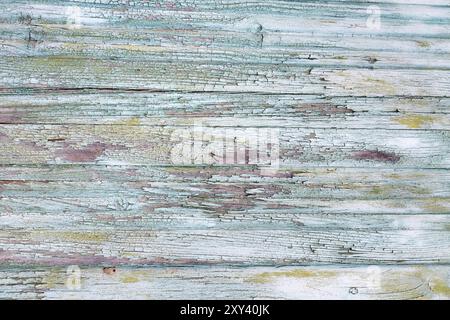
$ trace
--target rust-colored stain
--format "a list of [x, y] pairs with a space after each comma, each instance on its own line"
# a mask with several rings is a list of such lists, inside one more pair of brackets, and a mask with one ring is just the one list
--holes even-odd
[[104, 267], [102, 270], [104, 274], [108, 275], [112, 275], [116, 273], [117, 271], [116, 267]]

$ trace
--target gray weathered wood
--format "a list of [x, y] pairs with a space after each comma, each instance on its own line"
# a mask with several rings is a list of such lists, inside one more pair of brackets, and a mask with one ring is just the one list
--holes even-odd
[[[343, 299], [450, 299], [450, 227], [450, 2], [446, 0], [312, 1], [179, 0], [171, 1], [47, 0], [5, 0], [0, 2], [0, 299], [132, 299], [197, 299], [201, 298], [256, 299], [338, 298]], [[277, 132], [278, 166], [251, 163], [249, 141], [257, 139], [258, 129]], [[230, 162], [210, 147], [220, 142], [245, 151]], [[68, 265], [80, 266], [81, 286], [74, 289], [66, 286]], [[199, 126], [205, 134], [200, 148], [191, 148], [188, 161], [180, 162], [179, 146], [197, 145]], [[376, 5], [381, 14], [379, 30], [367, 26], [369, 5]]]
[[115, 268], [115, 272], [104, 272], [101, 267], [84, 267], [79, 270], [79, 278], [72, 279], [66, 268], [56, 267], [30, 267], [10, 266], [0, 269], [0, 298], [33, 299], [186, 299], [204, 299], [208, 297], [227, 299], [321, 299], [325, 296], [330, 299], [448, 299], [450, 295], [448, 284], [449, 270], [445, 267], [428, 266], [412, 267], [376, 267], [370, 266], [348, 267], [289, 267], [279, 268], [263, 267], [241, 268], [228, 267], [136, 268]]

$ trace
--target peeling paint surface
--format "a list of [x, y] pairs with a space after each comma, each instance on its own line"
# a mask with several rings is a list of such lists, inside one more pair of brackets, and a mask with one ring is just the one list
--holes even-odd
[[447, 0], [313, 1], [179, 0], [163, 1], [43, 0], [1, 0], [0, 5], [0, 299], [252, 299], [450, 299], [450, 4]]

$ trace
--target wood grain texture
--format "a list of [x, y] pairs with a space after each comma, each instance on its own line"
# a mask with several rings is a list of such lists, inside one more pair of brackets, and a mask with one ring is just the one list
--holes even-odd
[[[0, 2], [0, 299], [262, 299], [450, 299], [450, 4], [448, 0], [310, 1], [179, 0], [171, 1], [85, 0], [5, 0]], [[248, 160], [260, 132], [277, 132], [278, 166], [272, 167]], [[371, 4], [381, 11], [379, 30], [367, 26]], [[67, 266], [80, 268], [80, 286], [74, 289], [66, 284], [71, 275]], [[225, 161], [229, 144], [237, 154], [232, 161]], [[218, 142], [225, 154], [210, 151]], [[187, 149], [191, 158], [177, 162]], [[197, 136], [199, 125], [205, 134]]]
[[324, 295], [329, 299], [448, 299], [450, 295], [448, 284], [449, 268], [424, 266], [416, 267], [344, 267], [340, 266], [320, 267], [285, 267], [281, 268], [261, 267], [238, 268], [234, 267], [188, 267], [116, 268], [114, 272], [105, 272], [99, 267], [81, 268], [80, 288], [67, 288], [67, 275], [65, 267], [27, 267], [14, 266], [0, 271], [0, 298], [33, 299], [184, 299], [194, 300], [212, 296], [219, 299], [323, 299]]

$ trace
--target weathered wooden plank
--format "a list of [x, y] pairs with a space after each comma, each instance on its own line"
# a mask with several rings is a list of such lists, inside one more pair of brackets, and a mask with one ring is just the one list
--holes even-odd
[[[330, 30], [324, 34], [313, 35], [300, 29], [290, 33], [264, 32], [264, 43], [261, 42], [261, 32], [253, 32], [246, 29], [238, 31], [220, 30], [201, 30], [189, 31], [165, 29], [140, 29], [141, 33], [136, 33], [135, 25], [115, 27], [96, 26], [73, 30], [62, 25], [43, 24], [29, 16], [30, 22], [25, 24], [9, 23], [0, 24], [0, 39], [3, 49], [0, 53], [2, 56], [37, 57], [73, 57], [112, 60], [123, 59], [135, 61], [143, 61], [189, 63], [195, 62], [199, 63], [235, 65], [244, 63], [253, 65], [270, 64], [313, 68], [326, 66], [331, 67], [355, 69], [403, 69], [448, 70], [450, 66], [447, 57], [450, 50], [450, 41], [445, 37], [432, 39], [414, 35], [404, 36], [395, 41], [384, 36], [353, 35], [344, 42], [336, 40], [336, 35]], [[347, 34], [343, 33], [338, 36], [344, 39]], [[23, 15], [16, 18], [23, 19]]]
[[[450, 4], [447, 0], [315, 1], [191, 1], [7, 0], [0, 2], [0, 298], [131, 298], [198, 298], [210, 293], [210, 298], [331, 298], [449, 299], [450, 250], [449, 126], [450, 88]], [[249, 162], [250, 153], [264, 154], [248, 142], [259, 139], [259, 129], [276, 131], [276, 166]], [[73, 291], [64, 287], [68, 263], [82, 266], [82, 289]], [[370, 4], [381, 11], [380, 29], [369, 27]], [[221, 152], [231, 151], [220, 143], [233, 146], [234, 157], [229, 162]]]
[[[243, 183], [254, 184], [258, 183], [295, 184], [311, 187], [318, 187], [347, 190], [349, 192], [358, 190], [370, 192], [377, 187], [396, 190], [396, 194], [385, 194], [381, 192], [373, 192], [381, 196], [385, 195], [389, 198], [398, 196], [405, 196], [400, 192], [417, 187], [431, 187], [427, 190], [423, 190], [423, 194], [445, 195], [449, 181], [448, 176], [450, 172], [444, 169], [423, 169], [419, 171], [415, 169], [387, 168], [377, 168], [377, 169], [353, 167], [349, 168], [335, 167], [305, 167], [298, 169], [280, 169], [278, 173], [268, 175], [254, 166], [237, 166], [232, 168], [216, 166], [167, 166], [163, 167], [149, 166], [111, 166], [82, 164], [84, 165], [63, 164], [59, 165], [0, 165], [0, 180], [8, 181], [37, 182], [115, 182], [120, 183], [145, 181], [149, 182], [186, 183]], [[8, 188], [8, 184], [2, 186]], [[414, 196], [420, 196], [417, 192]]]
[[413, 70], [393, 69], [387, 70], [337, 69], [315, 68], [275, 65], [258, 65], [242, 64], [238, 66], [211, 65], [188, 63], [176, 63], [164, 62], [158, 63], [142, 61], [110, 60], [98, 60], [86, 58], [66, 57], [37, 57], [25, 58], [7, 56], [0, 61], [0, 88], [41, 88], [54, 87], [64, 89], [94, 88], [99, 89], [134, 89], [182, 91], [256, 92], [310, 94], [336, 96], [382, 96], [386, 95], [403, 96], [450, 96], [450, 84], [447, 76], [449, 71], [431, 70]]
[[[198, 93], [156, 93], [137, 91], [82, 90], [84, 91], [49, 89], [41, 89], [21, 90], [5, 89], [0, 92], [0, 105], [2, 112], [7, 114], [10, 108], [15, 108], [31, 113], [43, 109], [51, 113], [56, 112], [61, 118], [53, 121], [69, 121], [63, 116], [72, 113], [88, 121], [98, 116], [129, 116], [153, 117], [160, 116], [174, 117], [174, 116], [195, 118], [201, 115], [210, 115], [215, 117], [228, 116], [250, 115], [255, 118], [266, 115], [277, 116], [292, 116], [310, 114], [336, 116], [347, 113], [365, 113], [369, 114], [398, 113], [400, 117], [404, 113], [446, 114], [450, 113], [450, 98], [440, 97], [342, 97], [332, 97], [304, 95], [303, 96], [286, 94], [276, 95], [267, 94], [211, 93], [206, 92]], [[350, 109], [340, 111], [340, 107]]]
[[285, 95], [202, 94], [151, 93], [139, 92], [107, 93], [103, 92], [79, 93], [61, 91], [59, 92], [7, 94], [0, 95], [0, 122], [4, 124], [100, 124], [156, 126], [188, 126], [196, 122], [206, 126], [235, 127], [284, 127], [382, 129], [407, 129], [448, 130], [450, 126], [450, 99], [434, 98], [387, 98], [383, 99], [353, 98], [330, 98], [309, 96]]
[[[317, 65], [327, 64], [326, 60], [321, 59], [323, 55], [327, 56], [327, 48], [334, 52], [334, 58], [327, 63], [351, 63], [355, 49], [367, 52], [368, 56], [358, 56], [359, 66], [370, 66], [377, 61], [377, 68], [392, 59], [399, 65], [428, 67], [447, 63], [437, 55], [426, 60], [426, 54], [448, 52], [448, 7], [412, 6], [406, 4], [394, 6], [378, 4], [383, 15], [382, 31], [366, 28], [368, 3], [344, 2], [271, 2], [267, 4], [246, 1], [220, 2], [197, 1], [188, 4], [176, 0], [171, 7], [149, 2], [123, 3], [122, 7], [117, 3], [100, 5], [96, 3], [32, 1], [19, 2], [15, 1], [13, 5], [5, 3], [2, 28], [5, 52], [36, 54], [50, 52], [62, 54], [66, 50], [70, 50], [70, 56], [82, 51], [85, 55], [94, 52], [96, 57], [102, 56], [102, 48], [109, 51], [109, 56], [138, 55], [143, 59], [159, 51], [161, 59], [195, 59], [202, 56], [202, 48], [208, 49], [203, 56], [210, 62], [222, 54], [228, 64], [255, 57], [252, 61], [291, 62], [306, 62]], [[236, 56], [237, 48], [249, 47], [253, 49]], [[383, 53], [396, 50], [397, 55], [384, 58]], [[278, 56], [269, 50], [253, 50], [256, 48], [278, 50]], [[236, 50], [226, 51], [214, 51], [216, 47]], [[298, 50], [289, 52], [279, 50], [293, 47]], [[408, 51], [408, 55], [401, 56], [403, 51]], [[369, 57], [376, 53], [382, 56]], [[28, 40], [25, 48], [23, 40]], [[343, 51], [341, 55], [336, 55], [338, 51]], [[354, 52], [345, 51], [346, 47]], [[135, 31], [139, 23], [139, 32]]]
[[[41, 230], [75, 230], [79, 232], [105, 231], [110, 232], [115, 229], [137, 230], [148, 229], [155, 230], [203, 230], [219, 228], [223, 230], [295, 230], [299, 232], [315, 230], [361, 230], [369, 232], [408, 230], [412, 232], [449, 231], [450, 218], [447, 211], [438, 200], [424, 203], [424, 206], [435, 206], [440, 205], [439, 210], [447, 212], [438, 212], [433, 215], [416, 213], [408, 214], [413, 209], [407, 208], [390, 210], [391, 214], [379, 213], [386, 209], [375, 206], [383, 201], [363, 203], [347, 202], [347, 207], [356, 207], [348, 212], [341, 209], [330, 210], [328, 203], [320, 203], [324, 208], [312, 208], [308, 210], [304, 208], [289, 209], [284, 211], [255, 205], [253, 210], [239, 210], [239, 205], [234, 208], [225, 208], [205, 203], [196, 206], [192, 203], [184, 204], [156, 203], [148, 201], [146, 209], [138, 210], [130, 207], [134, 199], [103, 199], [97, 206], [93, 205], [93, 199], [88, 199], [82, 203], [74, 203], [73, 199], [60, 198], [56, 199], [18, 199], [14, 198], [1, 202], [5, 212], [0, 218], [0, 226], [6, 230], [24, 229]], [[107, 201], [111, 201], [104, 209], [98, 208]], [[32, 205], [32, 201], [39, 201], [39, 205]]]
[[[71, 28], [70, 6], [63, 6], [47, 1], [38, 1], [34, 3], [24, 2], [11, 8], [9, 1], [5, 3], [7, 16], [2, 20], [29, 25], [27, 42], [22, 41], [24, 34], [12, 35], [4, 34], [8, 41], [16, 39], [16, 43], [3, 43], [9, 53], [2, 60], [0, 67], [3, 77], [0, 85], [5, 88], [25, 87], [96, 88], [166, 90], [198, 91], [273, 92], [312, 94], [367, 96], [400, 95], [405, 96], [449, 96], [447, 78], [448, 68], [444, 54], [443, 59], [421, 55], [425, 60], [396, 56], [400, 64], [389, 63], [390, 57], [359, 56], [353, 63], [345, 54], [331, 57], [331, 62], [315, 58], [312, 51], [303, 58], [301, 52], [296, 52], [292, 61], [292, 55], [271, 58], [270, 50], [258, 52], [269, 60], [258, 64], [258, 59], [241, 51], [237, 55], [250, 57], [248, 61], [237, 60], [238, 65], [231, 63], [233, 53], [216, 61], [210, 48], [203, 54], [193, 47], [197, 54], [186, 53], [187, 57], [198, 56], [198, 60], [184, 59], [172, 49], [160, 50], [161, 42], [157, 39], [155, 45], [121, 43], [116, 49], [132, 53], [143, 51], [139, 59], [132, 60], [126, 55], [114, 54], [114, 47], [103, 55], [98, 52], [103, 50], [87, 44], [87, 50], [78, 42], [67, 52], [58, 44], [48, 46], [44, 56], [20, 57], [14, 54], [15, 48], [20, 52], [45, 41], [46, 31], [36, 31], [32, 16], [25, 13], [29, 10], [38, 17], [37, 25], [45, 28], [50, 23], [66, 23], [66, 28]], [[294, 41], [289, 34], [314, 33], [314, 37], [331, 32], [334, 39], [342, 33], [352, 37], [359, 32], [368, 35], [378, 33], [366, 27], [367, 14], [365, 10], [367, 5], [337, 2], [333, 5], [325, 3], [276, 2], [266, 6], [235, 1], [229, 7], [222, 2], [194, 3], [174, 3], [175, 6], [164, 7], [154, 3], [148, 3], [143, 6], [130, 4], [117, 10], [117, 3], [112, 6], [75, 2], [81, 25], [94, 26], [112, 23], [117, 28], [128, 30], [127, 23], [149, 25], [154, 29], [197, 30], [247, 32], [256, 37], [260, 47], [263, 41], [273, 46]], [[423, 34], [428, 37], [432, 34], [447, 40], [449, 33], [447, 8], [434, 9], [425, 7], [426, 16], [417, 8], [411, 10], [393, 9], [382, 5], [385, 15], [383, 32], [385, 36], [397, 32], [399, 36]], [[435, 45], [416, 38], [413, 51]], [[448, 40], [435, 48], [448, 53]], [[378, 60], [383, 61], [377, 65], [389, 67], [389, 71], [373, 67]], [[405, 26], [397, 23], [403, 19], [411, 24]], [[350, 60], [349, 64], [333, 62], [337, 60]], [[408, 65], [408, 61], [418, 61], [416, 67]], [[206, 39], [210, 37], [196, 34], [195, 38]], [[42, 38], [41, 42], [33, 37], [33, 32]], [[229, 9], [244, 7], [236, 13]], [[367, 48], [370, 38], [362, 41]], [[76, 54], [81, 50], [85, 50], [83, 57]], [[210, 11], [217, 9], [218, 13], [212, 16]], [[250, 18], [244, 15], [248, 9], [251, 14]], [[405, 68], [420, 68], [411, 72]], [[419, 70], [425, 67], [439, 70]], [[287, 39], [279, 35], [288, 33]], [[176, 46], [185, 47], [183, 41]], [[381, 46], [375, 41], [372, 46]], [[125, 25], [121, 20], [126, 16]], [[348, 18], [352, 13], [356, 18]], [[398, 43], [395, 48], [403, 48]], [[361, 70], [361, 62], [366, 66]], [[104, 34], [109, 32], [100, 30]]]
[[[300, 194], [287, 199], [280, 191], [282, 185], [290, 185], [289, 181], [295, 180], [288, 172], [278, 178], [270, 177], [270, 181], [282, 180], [271, 187], [265, 187], [257, 173], [236, 170], [222, 177], [219, 168], [192, 168], [189, 173], [186, 168], [166, 168], [166, 176], [162, 175], [160, 168], [126, 168], [123, 172], [116, 167], [102, 169], [94, 166], [89, 172], [82, 167], [58, 167], [38, 167], [23, 171], [9, 167], [2, 173], [8, 178], [14, 177], [22, 179], [31, 175], [34, 179], [44, 177], [62, 182], [54, 187], [48, 182], [41, 183], [41, 189], [29, 194], [23, 181], [5, 180], [3, 197], [1, 201], [5, 213], [1, 219], [1, 226], [5, 229], [7, 238], [20, 239], [23, 251], [30, 245], [25, 242], [40, 234], [38, 243], [54, 236], [65, 244], [49, 243], [48, 248], [66, 248], [75, 242], [77, 248], [71, 253], [73, 260], [79, 254], [80, 242], [103, 242], [110, 245], [109, 238], [116, 236], [116, 230], [130, 230], [131, 234], [144, 229], [157, 233], [169, 229], [176, 234], [180, 231], [193, 230], [198, 232], [221, 229], [226, 234], [243, 230], [270, 230], [269, 234], [274, 234], [275, 230], [293, 232], [293, 238], [300, 241], [302, 233], [309, 235], [319, 233], [318, 243], [331, 234], [337, 233], [336, 239], [343, 239], [339, 234], [359, 230], [364, 234], [352, 238], [356, 243], [360, 237], [388, 246], [396, 246], [396, 240], [408, 244], [412, 235], [416, 244], [431, 236], [431, 242], [447, 245], [449, 215], [441, 215], [450, 210], [448, 199], [427, 198], [422, 201], [418, 200], [419, 194], [426, 192], [413, 184], [425, 180], [430, 180], [428, 186], [448, 171], [432, 170], [430, 175], [417, 174], [414, 170], [384, 170], [384, 174], [367, 169], [339, 169], [335, 173], [328, 168], [307, 170], [297, 173], [297, 179], [307, 185], [330, 183], [327, 187], [334, 190], [333, 181], [337, 184], [343, 181], [357, 185], [359, 176], [366, 180], [367, 190], [372, 190], [374, 197], [388, 198], [384, 201], [334, 201], [330, 199], [306, 199]], [[148, 196], [132, 198], [132, 181], [112, 193], [112, 198], [97, 180], [101, 177], [111, 179], [115, 176], [125, 181], [129, 173], [142, 183], [134, 186], [147, 185]], [[79, 186], [87, 193], [82, 199], [74, 184], [65, 181], [65, 176], [71, 176], [73, 180], [92, 180], [99, 190], [98, 197], [90, 198], [96, 193], [85, 184]], [[192, 177], [199, 182], [207, 179], [222, 183], [209, 189], [205, 186], [183, 185]], [[52, 252], [47, 254], [42, 262], [40, 258], [32, 261], [45, 263], [53, 258], [68, 263], [67, 256]], [[390, 194], [397, 191], [418, 193], [412, 199], [394, 200]], [[154, 171], [161, 181], [174, 181], [171, 186], [160, 182], [155, 184], [153, 189], [143, 180], [152, 177]], [[383, 176], [399, 182], [390, 188], [377, 183]], [[420, 215], [405, 215], [406, 212], [425, 212], [442, 213], [436, 216]], [[150, 235], [143, 235], [140, 239], [142, 248], [147, 247]], [[377, 235], [381, 231], [389, 234], [385, 242], [380, 242]], [[242, 186], [225, 185], [223, 181], [238, 181]], [[19, 259], [23, 256], [10, 256], [5, 252], [6, 261]], [[231, 244], [238, 252], [241, 248], [239, 242], [233, 244], [234, 238], [232, 234]], [[125, 233], [123, 243], [123, 247], [127, 247], [129, 235]], [[175, 247], [184, 247], [186, 243], [179, 244], [176, 240], [171, 244]], [[376, 248], [368, 255], [377, 257]], [[249, 233], [248, 237], [255, 240], [259, 237]], [[278, 188], [281, 195], [272, 199]], [[20, 198], [8, 196], [15, 191]], [[283, 234], [281, 238], [287, 241], [290, 236]], [[24, 230], [17, 236], [14, 230]], [[84, 171], [85, 177], [75, 172]], [[379, 214], [387, 211], [394, 214]], [[55, 230], [48, 230], [50, 224]], [[154, 260], [144, 260], [149, 264]], [[41, 181], [35, 181], [39, 187]], [[91, 260], [83, 254], [84, 259]], [[435, 231], [443, 232], [437, 235]]]
[[[243, 63], [256, 65], [261, 64], [272, 64], [302, 67], [307, 67], [312, 70], [317, 67], [330, 67], [354, 69], [387, 69], [450, 70], [450, 64], [447, 58], [450, 51], [450, 41], [442, 40], [432, 44], [428, 43], [424, 44], [422, 40], [401, 40], [401, 45], [408, 48], [398, 52], [391, 52], [383, 47], [383, 51], [377, 51], [376, 47], [388, 45], [386, 40], [371, 40], [373, 48], [357, 48], [361, 40], [345, 41], [349, 48], [339, 48], [324, 44], [316, 44], [310, 48], [304, 46], [289, 46], [285, 48], [279, 48], [282, 44], [267, 48], [246, 48], [234, 47], [216, 48], [209, 46], [202, 49], [201, 45], [189, 45], [175, 44], [167, 46], [144, 45], [137, 39], [133, 45], [128, 39], [127, 44], [116, 44], [120, 40], [106, 38], [100, 44], [97, 36], [90, 41], [83, 43], [73, 42], [73, 35], [67, 35], [68, 39], [58, 41], [49, 39], [48, 31], [31, 47], [29, 41], [30, 27], [22, 27], [22, 33], [17, 34], [9, 34], [4, 31], [2, 37], [13, 40], [1, 40], [0, 42], [5, 49], [0, 54], [7, 56], [65, 57], [70, 56], [81, 58], [104, 59], [125, 59], [135, 61], [146, 61], [158, 63], [169, 61], [180, 63], [209, 63], [235, 65]], [[436, 48], [434, 52], [430, 49], [426, 51], [416, 49], [424, 45]], [[14, 25], [10, 25], [15, 33], [19, 31]]]
[[[255, 228], [271, 228], [279, 225], [283, 228], [296, 228], [311, 220], [313, 225], [322, 218], [326, 223], [331, 221], [348, 229], [355, 228], [360, 229], [379, 225], [388, 227], [404, 225], [403, 221], [418, 219], [427, 220], [426, 214], [437, 214], [429, 217], [429, 224], [435, 229], [448, 230], [448, 224], [437, 225], [436, 221], [448, 221], [446, 216], [450, 211], [450, 198], [441, 198], [378, 200], [329, 200], [305, 198], [293, 199], [262, 199], [251, 196], [240, 195], [234, 199], [229, 198], [234, 194], [230, 193], [211, 200], [202, 195], [177, 197], [161, 195], [135, 197], [119, 195], [115, 196], [77, 198], [57, 197], [2, 197], [0, 204], [5, 214], [0, 219], [2, 226], [24, 228], [36, 226], [47, 227], [53, 223], [54, 228], [71, 227], [91, 229], [96, 226], [110, 228], [116, 227], [137, 228], [150, 226], [155, 229], [174, 228], [210, 228], [219, 227], [229, 229], [245, 226]], [[381, 219], [386, 219], [386, 224], [378, 223]]]
[[[182, 164], [221, 164], [225, 163], [238, 164], [250, 163], [245, 149], [252, 153], [263, 146], [252, 146], [249, 141], [257, 141], [260, 130], [212, 128], [193, 126], [184, 128], [136, 126], [90, 125], [0, 125], [1, 150], [0, 164], [88, 163], [111, 164], [173, 165]], [[450, 160], [449, 131], [366, 130], [363, 136], [359, 130], [339, 129], [327, 129], [279, 128], [274, 134], [274, 142], [279, 150], [277, 156], [282, 167], [291, 166], [295, 167], [312, 165], [407, 167], [449, 168]], [[235, 159], [226, 159], [225, 147], [235, 150]], [[196, 154], [191, 147], [196, 145], [198, 149]]]
[[[249, 219], [254, 217], [276, 223], [285, 216], [289, 225], [293, 222], [292, 218], [304, 214], [416, 214], [432, 213], [437, 214], [450, 213], [448, 170], [406, 170], [380, 169], [376, 172], [370, 169], [344, 168], [312, 168], [295, 171], [280, 171], [275, 175], [266, 175], [255, 168], [195, 167], [130, 167], [58, 166], [43, 167], [1, 167], [0, 172], [0, 206], [7, 214], [3, 220], [22, 225], [33, 217], [39, 221], [61, 220], [61, 214], [71, 221], [70, 214], [76, 215], [75, 221], [83, 221], [82, 215], [94, 220], [97, 224], [135, 223], [168, 222], [172, 228], [178, 222], [213, 217], [216, 221]], [[132, 215], [135, 219], [131, 221], [122, 218]], [[106, 222], [99, 217], [108, 217]], [[45, 217], [37, 218], [42, 213]]]
[[[375, 34], [379, 36], [382, 32], [390, 36], [408, 33], [416, 35], [421, 34], [433, 37], [448, 31], [449, 14], [450, 10], [448, 4], [435, 7], [428, 2], [418, 6], [408, 2], [394, 6], [390, 3], [376, 2], [382, 16], [382, 30], [375, 30], [367, 27], [366, 22], [370, 14], [366, 11], [370, 4], [367, 0], [362, 2], [350, 1], [268, 1], [264, 3], [253, 1], [174, 1], [170, 4], [146, 1], [125, 2], [69, 1], [10, 0], [1, 2], [4, 12], [1, 16], [5, 22], [23, 17], [29, 12], [29, 17], [37, 19], [33, 22], [45, 24], [59, 24], [69, 26], [75, 29], [97, 25], [103, 26], [114, 26], [135, 25], [140, 22], [142, 27], [166, 29], [197, 30], [217, 30], [263, 32], [271, 31], [286, 32], [314, 32], [321, 36], [323, 30], [346, 33], [350, 30], [356, 34]], [[20, 22], [32, 24], [33, 20], [21, 18]], [[257, 29], [258, 23], [264, 28]], [[432, 28], [423, 28], [424, 24]]]
[[404, 267], [393, 266], [387, 267], [368, 266], [354, 267], [285, 267], [281, 268], [259, 267], [244, 268], [222, 267], [140, 268], [118, 267], [103, 271], [102, 266], [91, 267], [71, 268], [67, 274], [67, 268], [57, 267], [34, 267], [4, 266], [0, 267], [0, 299], [146, 299], [169, 299], [194, 300], [207, 298], [214, 299], [369, 299], [446, 299], [450, 298], [449, 279], [449, 266], [432, 266]]
[[1, 264], [10, 263], [56, 265], [78, 264], [83, 265], [100, 264], [157, 265], [164, 264], [175, 265], [198, 264], [269, 265], [315, 264], [448, 264], [450, 260], [450, 241], [448, 230], [388, 230], [384, 231], [370, 230], [321, 228], [315, 229], [275, 229], [268, 232], [267, 228], [255, 229], [191, 229], [155, 230], [150, 227], [137, 230], [117, 229], [103, 229], [95, 231], [81, 231], [77, 229], [50, 230], [36, 229], [3, 229], [0, 233], [0, 242], [2, 249], [0, 253]]
[[[1, 71], [2, 81], [0, 85], [7, 88], [57, 87], [62, 89], [83, 88], [114, 89], [131, 89], [201, 91], [266, 92], [280, 92], [304, 94], [348, 95], [352, 93], [357, 96], [375, 96], [384, 94], [414, 96], [420, 95], [431, 96], [450, 96], [449, 85], [445, 77], [448, 72], [440, 71], [415, 71], [395, 70], [387, 72], [380, 70], [363, 71], [359, 70], [330, 70], [316, 68], [310, 74], [310, 68], [268, 67], [254, 68], [248, 64], [237, 67], [229, 67], [208, 65], [160, 63], [156, 67], [155, 63], [118, 61], [109, 62], [98, 60], [59, 57], [53, 58], [29, 58], [25, 59], [7, 57], [2, 60]], [[436, 84], [434, 79], [444, 79]], [[391, 75], [391, 80], [384, 80]]]
[[[157, 178], [149, 180], [138, 179], [136, 182], [133, 178], [135, 171], [130, 169], [124, 172], [123, 180], [129, 177], [129, 181], [117, 182], [98, 177], [92, 181], [86, 182], [58, 181], [54, 182], [47, 179], [38, 181], [10, 180], [0, 180], [0, 191], [2, 196], [13, 197], [36, 197], [40, 198], [51, 197], [84, 198], [111, 197], [126, 190], [129, 198], [133, 197], [161, 195], [191, 199], [211, 196], [224, 197], [233, 196], [239, 198], [247, 197], [263, 199], [268, 197], [274, 200], [279, 199], [309, 198], [369, 200], [380, 199], [406, 199], [410, 198], [425, 199], [432, 197], [446, 197], [450, 196], [449, 180], [443, 181], [433, 181], [439, 173], [443, 172], [443, 178], [449, 175], [448, 171], [438, 171], [433, 175], [423, 171], [416, 181], [402, 181], [402, 178], [397, 176], [378, 184], [377, 181], [363, 181], [337, 180], [345, 179], [346, 175], [341, 175], [334, 181], [323, 181], [328, 177], [333, 178], [332, 175], [324, 174], [322, 178], [318, 177], [307, 177], [300, 174], [290, 178], [273, 178], [261, 176], [250, 179], [229, 178], [219, 175], [211, 179], [207, 179], [200, 182], [186, 182], [187, 178], [172, 176], [174, 182], [163, 182]], [[68, 170], [67, 174], [77, 171]], [[231, 180], [229, 183], [220, 180]], [[216, 170], [220, 175], [220, 170]]]

